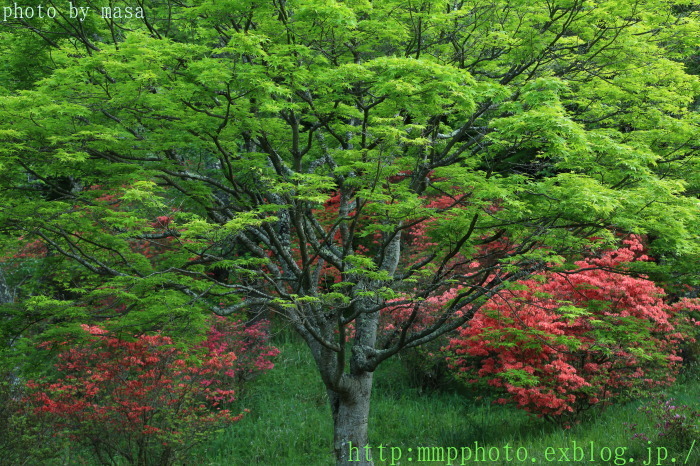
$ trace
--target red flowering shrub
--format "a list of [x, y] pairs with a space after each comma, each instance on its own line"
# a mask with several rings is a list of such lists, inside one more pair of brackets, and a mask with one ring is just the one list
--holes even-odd
[[271, 359], [279, 354], [279, 350], [267, 344], [268, 336], [267, 330], [268, 322], [263, 320], [247, 325], [241, 320], [234, 321], [220, 316], [215, 316], [209, 329], [207, 339], [200, 345], [207, 350], [210, 354], [217, 355], [230, 351], [237, 355], [235, 370], [228, 374], [238, 383], [244, 382], [250, 379], [260, 372], [274, 368]]
[[[85, 342], [76, 343], [59, 353], [57, 368], [60, 377], [53, 381], [27, 382], [29, 394], [24, 401], [42, 421], [52, 424], [57, 432], [90, 449], [102, 464], [113, 464], [116, 458], [138, 465], [169, 465], [178, 460], [207, 433], [239, 420], [242, 416], [225, 408], [226, 403], [233, 401], [241, 380], [237, 373], [264, 370], [273, 367], [268, 357], [276, 354], [276, 350], [264, 345], [265, 335], [259, 327], [228, 332], [227, 322], [216, 322], [209, 332], [209, 338], [191, 353], [174, 346], [172, 338], [161, 335], [141, 335], [129, 340], [123, 339], [98, 326], [82, 326], [89, 336]], [[267, 351], [252, 356], [244, 353], [250, 349]]]
[[610, 272], [622, 263], [647, 259], [638, 240], [629, 240], [625, 247], [605, 254], [600, 258], [577, 261], [578, 271], [540, 275], [520, 282], [520, 288], [502, 291], [492, 298], [450, 342], [449, 348], [455, 356], [450, 359], [451, 367], [461, 373], [465, 380], [475, 382], [480, 378], [504, 394], [497, 402], [510, 402], [525, 410], [548, 417], [577, 412], [603, 401], [610, 401], [643, 387], [651, 387], [672, 382], [679, 358], [676, 354], [678, 344], [684, 336], [678, 331], [674, 317], [681, 309], [700, 309], [698, 302], [686, 299], [671, 306], [664, 301], [665, 292], [649, 280]]

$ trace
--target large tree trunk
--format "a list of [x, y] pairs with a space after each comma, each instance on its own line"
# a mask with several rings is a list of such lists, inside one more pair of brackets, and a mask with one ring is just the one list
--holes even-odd
[[[336, 328], [345, 326], [342, 312], [335, 314], [334, 319], [316, 320], [317, 328], [311, 333], [307, 324], [296, 327], [309, 345], [322, 378], [327, 388], [334, 424], [334, 450], [337, 466], [373, 466], [372, 448], [368, 440], [368, 425], [373, 376], [376, 367], [375, 350], [379, 325], [379, 310], [373, 310], [383, 299], [379, 296], [368, 296], [367, 292], [380, 290], [385, 282], [368, 280], [361, 276], [351, 276], [350, 280], [356, 283], [353, 289], [354, 303], [352, 310], [357, 316], [354, 321], [355, 326], [349, 361], [349, 371], [345, 373], [346, 365], [346, 344], [344, 331], [336, 336]], [[395, 273], [400, 249], [400, 234], [396, 234], [387, 246], [380, 269], [391, 274]], [[318, 316], [330, 315], [321, 308], [310, 314]], [[330, 342], [335, 338], [339, 338], [338, 343], [334, 345]]]
[[372, 454], [368, 439], [368, 423], [373, 376], [373, 372], [363, 372], [358, 375], [347, 374], [343, 376], [343, 385], [345, 389], [340, 393], [328, 390], [334, 425], [334, 448], [337, 466], [373, 466]]

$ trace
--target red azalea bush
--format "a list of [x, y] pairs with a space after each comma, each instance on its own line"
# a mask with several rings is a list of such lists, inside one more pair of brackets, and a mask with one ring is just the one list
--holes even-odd
[[200, 345], [208, 351], [208, 353], [216, 355], [231, 351], [237, 356], [235, 370], [228, 373], [235, 380], [238, 385], [253, 378], [256, 374], [273, 368], [272, 358], [278, 355], [280, 351], [276, 348], [268, 344], [268, 321], [262, 320], [249, 324], [241, 320], [234, 321], [221, 316], [215, 316], [209, 329], [207, 339]]
[[[206, 341], [189, 353], [178, 348], [170, 337], [162, 335], [139, 335], [131, 339], [123, 339], [98, 326], [82, 326], [89, 335], [86, 341], [74, 344], [59, 353], [56, 368], [60, 376], [52, 381], [31, 381], [27, 383], [28, 394], [24, 401], [39, 420], [53, 425], [58, 435], [66, 435], [73, 441], [90, 449], [101, 464], [113, 464], [118, 457], [132, 465], [169, 465], [181, 459], [191, 447], [203, 439], [204, 435], [238, 420], [243, 416], [226, 408], [226, 404], [233, 401], [240, 383], [253, 372], [272, 368], [270, 357], [277, 354], [277, 350], [266, 345], [262, 322], [249, 329], [217, 320], [210, 330]], [[251, 351], [263, 351], [256, 354], [245, 354]], [[246, 377], [240, 377], [238, 372], [247, 373]]]
[[671, 383], [680, 358], [676, 356], [678, 344], [685, 336], [677, 328], [678, 322], [673, 318], [682, 310], [700, 308], [700, 304], [692, 300], [683, 300], [672, 305], [664, 302], [665, 292], [649, 280], [610, 272], [622, 263], [647, 259], [639, 240], [633, 239], [625, 242], [626, 247], [604, 254], [601, 258], [584, 260], [576, 263], [578, 269], [567, 273], [549, 273], [521, 281], [517, 289], [505, 290], [493, 297], [451, 341], [448, 348], [454, 355], [450, 360], [451, 368], [459, 372], [466, 381], [484, 381], [504, 394], [498, 401], [504, 403], [510, 402], [525, 410], [547, 417], [579, 412], [597, 403], [614, 400], [637, 389]]

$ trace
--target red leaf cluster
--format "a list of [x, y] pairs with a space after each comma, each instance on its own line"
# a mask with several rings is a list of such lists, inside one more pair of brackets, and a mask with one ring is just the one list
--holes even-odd
[[681, 309], [700, 309], [700, 303], [687, 299], [672, 305], [665, 302], [665, 291], [648, 279], [612, 272], [622, 263], [649, 259], [643, 253], [642, 242], [634, 238], [625, 242], [625, 247], [605, 253], [600, 257], [576, 262], [578, 269], [567, 273], [549, 273], [521, 281], [519, 289], [502, 291], [481, 308], [470, 322], [459, 331], [459, 336], [452, 339], [448, 348], [454, 355], [450, 360], [451, 367], [469, 381], [486, 381], [505, 395], [497, 401], [514, 403], [519, 407], [539, 415], [552, 416], [578, 412], [602, 401], [609, 401], [638, 389], [672, 382], [675, 368], [680, 359], [676, 354], [678, 344], [685, 336], [676, 328], [678, 321], [674, 319]]
[[58, 355], [57, 371], [59, 376], [51, 381], [31, 381], [26, 384], [29, 394], [24, 401], [33, 408], [33, 414], [54, 426], [57, 432], [66, 432], [73, 440], [91, 448], [99, 459], [121, 456], [129, 462], [141, 464], [138, 458], [149, 457], [164, 459], [160, 464], [170, 464], [200, 440], [205, 432], [215, 430], [240, 419], [242, 415], [225, 408], [225, 404], [234, 401], [236, 392], [244, 378], [239, 376], [239, 370], [247, 375], [272, 368], [270, 358], [279, 352], [266, 344], [267, 336], [262, 322], [247, 328], [239, 323], [233, 324], [222, 319], [214, 322], [205, 341], [196, 348], [186, 351], [174, 344], [172, 338], [160, 334], [135, 336], [131, 339], [120, 338], [100, 326], [83, 325], [83, 330], [89, 334], [86, 342], [76, 342]]

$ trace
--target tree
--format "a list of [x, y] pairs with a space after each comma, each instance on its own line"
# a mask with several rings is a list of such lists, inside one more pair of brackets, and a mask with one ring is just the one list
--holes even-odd
[[[308, 345], [328, 393], [334, 424], [334, 448], [338, 464], [348, 464], [349, 446], [365, 446], [373, 375], [379, 364], [405, 349], [422, 345], [468, 322], [485, 302], [511, 284], [581, 255], [595, 234], [601, 247], [614, 245], [616, 232], [647, 233], [661, 266], [676, 270], [697, 256], [698, 116], [692, 109], [700, 84], [681, 64], [697, 48], [698, 26], [694, 13], [671, 0], [565, 1], [387, 1], [228, 0], [190, 2], [144, 3], [145, 18], [11, 18], [5, 24], [16, 28], [3, 35], [2, 50], [16, 62], [30, 40], [41, 53], [25, 58], [46, 77], [34, 80], [5, 67], [0, 115], [2, 123], [2, 230], [7, 237], [41, 241], [58, 271], [50, 292], [25, 297], [27, 311], [53, 323], [46, 331], [60, 332], [60, 322], [106, 319], [108, 308], [86, 314], [81, 304], [108, 294], [126, 310], [109, 325], [186, 326], [208, 310], [222, 315], [271, 310], [287, 319]], [[428, 326], [414, 326], [420, 303], [458, 286], [462, 287]], [[380, 310], [401, 305], [411, 311], [386, 335], [379, 331]], [[154, 261], [135, 250], [146, 241], [164, 251]], [[107, 3], [86, 1], [94, 13]], [[417, 228], [423, 232], [417, 241], [409, 232]]]

